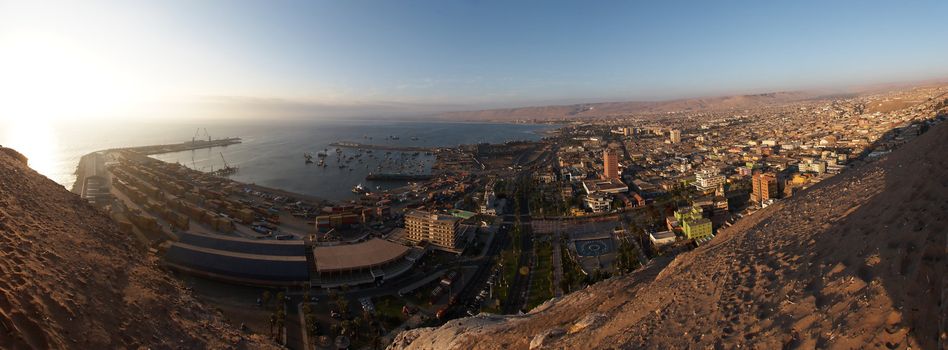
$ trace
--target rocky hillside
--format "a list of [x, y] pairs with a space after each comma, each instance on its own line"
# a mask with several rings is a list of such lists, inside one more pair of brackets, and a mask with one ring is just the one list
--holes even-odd
[[771, 349], [850, 348], [881, 348], [944, 349], [946, 340], [946, 244], [948, 212], [948, 125], [942, 124], [880, 160], [850, 170], [761, 211], [720, 233], [711, 243], [664, 263], [657, 261], [630, 276], [614, 278], [538, 307], [525, 316], [479, 316], [451, 321], [439, 328], [417, 329], [401, 333], [391, 348], [419, 349], [636, 348], [735, 348], [750, 347]]
[[276, 348], [267, 341], [240, 333], [223, 322], [221, 318], [192, 298], [176, 280], [155, 267], [157, 262], [129, 237], [120, 234], [111, 220], [59, 185], [28, 168], [21, 157], [13, 150], [0, 148], [0, 349], [109, 349], [132, 348], [177, 349]]

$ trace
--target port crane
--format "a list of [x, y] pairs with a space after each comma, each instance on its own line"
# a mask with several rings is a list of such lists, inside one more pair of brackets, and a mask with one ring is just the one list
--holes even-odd
[[[196, 140], [200, 135], [201, 137], [200, 132], [202, 128], [198, 127], [200, 128], [197, 128], [195, 133], [193, 137], [192, 138], [192, 143], [196, 141]], [[205, 135], [202, 135], [207, 137], [207, 141], [209, 142], [211, 141], [211, 137], [208, 132], [206, 128], [203, 128], [204, 134]]]
[[220, 155], [224, 166], [223, 168], [215, 171], [212, 171], [212, 174], [219, 176], [226, 176], [234, 174], [239, 170], [236, 166], [230, 166], [226, 161], [222, 153], [223, 152], [219, 152]]

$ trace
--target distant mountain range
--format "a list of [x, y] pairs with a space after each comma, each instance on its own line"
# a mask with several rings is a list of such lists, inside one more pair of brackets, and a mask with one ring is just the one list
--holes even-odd
[[[642, 101], [589, 103], [564, 105], [536, 106], [512, 108], [448, 112], [439, 114], [440, 118], [455, 120], [484, 121], [508, 121], [526, 119], [546, 119], [588, 117], [603, 117], [633, 114], [649, 114], [673, 112], [708, 111], [742, 109], [762, 107], [798, 101], [831, 97], [824, 93], [814, 92], [794, 91], [792, 92], [778, 92], [748, 95], [740, 95], [717, 97], [681, 99], [674, 100], [646, 102]], [[833, 98], [841, 95], [832, 95]]]
[[688, 112], [738, 110], [771, 106], [800, 101], [845, 98], [871, 93], [878, 93], [891, 90], [934, 85], [942, 85], [948, 83], [948, 78], [938, 78], [921, 81], [888, 83], [868, 85], [842, 90], [826, 90], [788, 91], [712, 97], [689, 98], [660, 101], [635, 101], [586, 103], [505, 108], [444, 112], [436, 115], [439, 119], [465, 121], [509, 121], [529, 119], [545, 119], [624, 116], [632, 114], [643, 115], [676, 112]]

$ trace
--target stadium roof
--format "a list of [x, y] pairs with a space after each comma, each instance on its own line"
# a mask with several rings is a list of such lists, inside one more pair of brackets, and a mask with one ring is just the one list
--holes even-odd
[[403, 257], [408, 253], [409, 247], [378, 238], [373, 238], [368, 241], [356, 244], [314, 247], [314, 253], [317, 272], [337, 272], [363, 269], [386, 264]]
[[304, 281], [309, 279], [309, 271], [305, 255], [295, 256], [281, 256], [250, 254], [213, 249], [196, 246], [184, 243], [176, 242], [171, 245], [165, 254], [166, 261], [173, 264], [183, 266], [195, 270], [239, 280], [276, 281]]
[[248, 239], [223, 235], [183, 232], [179, 234], [179, 242], [200, 247], [248, 254], [282, 256], [297, 256], [304, 257], [306, 253], [305, 248], [305, 243], [301, 240], [266, 240]]

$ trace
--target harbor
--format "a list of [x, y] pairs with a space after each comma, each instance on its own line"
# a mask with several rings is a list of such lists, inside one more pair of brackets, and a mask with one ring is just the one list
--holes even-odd
[[144, 146], [138, 147], [126, 148], [127, 150], [131, 150], [146, 155], [151, 155], [194, 150], [217, 147], [224, 147], [242, 143], [242, 139], [238, 137], [227, 137], [229, 138], [202, 140], [194, 140], [177, 144], [159, 145]]
[[441, 148], [435, 147], [400, 146], [381, 145], [373, 144], [367, 144], [345, 141], [336, 142], [330, 143], [330, 146], [334, 147], [358, 149], [363, 150], [381, 150], [388, 151], [411, 152], [436, 152]]

